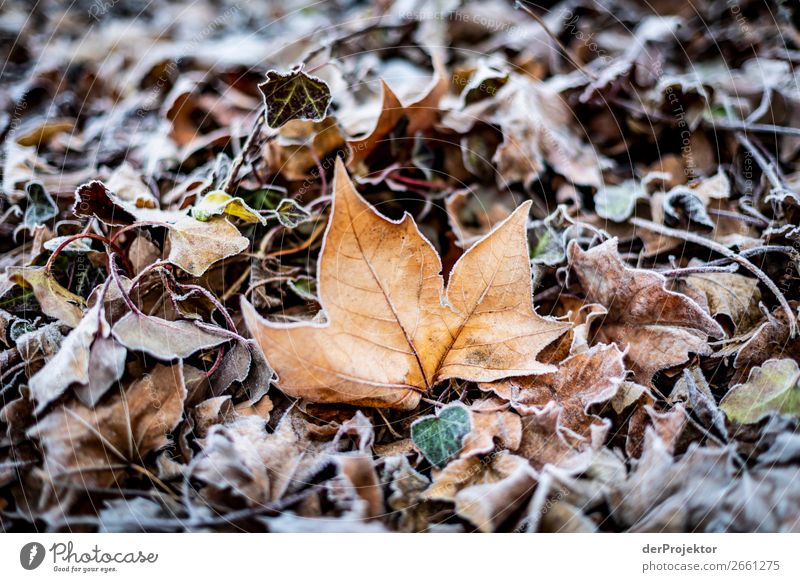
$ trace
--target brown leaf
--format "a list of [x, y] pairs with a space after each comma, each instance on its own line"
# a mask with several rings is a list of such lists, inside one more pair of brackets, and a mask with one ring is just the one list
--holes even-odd
[[451, 462], [446, 468], [435, 474], [433, 483], [424, 494], [426, 499], [455, 502], [457, 514], [477, 526], [480, 531], [489, 532], [493, 531], [512, 513], [526, 501], [535, 484], [534, 472], [524, 458], [503, 451], [485, 458], [472, 457]]
[[146, 454], [169, 444], [167, 436], [177, 425], [183, 414], [183, 405], [186, 395], [183, 377], [182, 363], [171, 366], [158, 365], [149, 373], [136, 380], [106, 403], [92, 409], [76, 402], [61, 406], [49, 414], [29, 431], [29, 437], [39, 440], [45, 452], [45, 471], [55, 484], [74, 484], [81, 487], [92, 486], [108, 486], [115, 482], [120, 474], [116, 466], [130, 463], [141, 465]]
[[230, 338], [205, 331], [190, 321], [186, 320], [169, 321], [158, 317], [129, 312], [114, 324], [112, 331], [114, 338], [130, 350], [141, 351], [163, 360], [172, 360], [178, 358], [186, 358], [198, 351], [215, 347], [229, 340]]
[[588, 408], [592, 405], [607, 401], [613, 398], [624, 379], [626, 371], [623, 361], [623, 355], [616, 345], [608, 345], [598, 344], [586, 352], [569, 357], [560, 364], [557, 372], [536, 376], [522, 377], [481, 385], [482, 390], [491, 390], [501, 398], [507, 401], [522, 414], [530, 414], [554, 401], [563, 408], [560, 418], [561, 426], [589, 438], [591, 425], [596, 423], [598, 418], [588, 414]]
[[688, 297], [665, 289], [666, 279], [658, 273], [628, 267], [618, 255], [616, 238], [588, 250], [584, 251], [574, 242], [569, 245], [568, 252], [571, 269], [577, 277], [589, 302], [602, 304], [609, 312], [600, 326], [596, 340], [615, 342], [627, 350], [627, 356], [637, 381], [648, 384], [657, 371], [687, 362], [690, 352], [706, 355], [712, 352], [707, 344], [708, 336], [719, 338], [724, 336], [722, 328]]
[[240, 234], [239, 230], [224, 217], [218, 216], [204, 222], [200, 221], [180, 212], [151, 209], [143, 209], [136, 212], [137, 220], [161, 223], [169, 230], [170, 251], [167, 260], [195, 277], [201, 277], [213, 263], [240, 253], [250, 245], [248, 239]]
[[105, 393], [123, 375], [125, 367], [126, 349], [112, 340], [107, 339], [110, 334], [110, 328], [103, 314], [102, 303], [97, 302], [86, 314], [82, 321], [65, 339], [56, 355], [40, 370], [29, 379], [31, 393], [38, 403], [36, 410], [38, 414], [51, 402], [60, 397], [69, 386], [77, 384], [84, 388], [78, 393], [83, 403], [92, 408]]
[[444, 125], [460, 133], [467, 133], [478, 121], [499, 126], [503, 135], [503, 142], [497, 149], [492, 159], [503, 182], [521, 182], [528, 185], [538, 178], [548, 165], [573, 183], [598, 187], [602, 184], [602, 158], [570, 128], [574, 124], [571, 112], [560, 94], [555, 90], [543, 84], [520, 75], [511, 75], [509, 81], [497, 93], [495, 98], [482, 100], [450, 113], [443, 120]]
[[283, 495], [308, 485], [308, 478], [322, 459], [322, 448], [310, 441], [305, 421], [295, 413], [289, 412], [280, 422], [274, 433], [267, 434], [264, 419], [254, 416], [242, 416], [229, 425], [214, 425], [203, 444], [203, 457], [196, 466], [193, 476], [210, 485], [214, 493], [221, 494], [231, 492], [242, 498], [251, 506], [258, 506], [280, 499]]
[[590, 436], [585, 438], [561, 426], [560, 417], [563, 409], [554, 402], [522, 419], [522, 440], [518, 451], [519, 455], [529, 460], [534, 469], [541, 470], [549, 464], [572, 473], [580, 473], [590, 465], [595, 452], [603, 444], [610, 425], [608, 421], [598, 421], [590, 426]]
[[530, 267], [524, 230], [529, 204], [519, 207], [512, 216], [464, 254], [454, 268], [445, 294], [439, 257], [408, 215], [396, 223], [382, 217], [358, 195], [340, 160], [337, 164], [333, 214], [328, 227], [319, 265], [319, 293], [327, 319], [326, 323], [274, 323], [259, 317], [250, 303], [243, 301], [243, 317], [278, 376], [278, 386], [287, 394], [318, 402], [334, 402], [413, 409], [419, 403], [420, 393], [442, 380], [457, 377], [474, 381], [490, 381], [509, 376], [547, 372], [552, 368], [535, 360], [538, 353], [564, 332], [569, 325], [540, 317], [532, 308]]
[[522, 424], [519, 415], [507, 409], [508, 405], [499, 399], [490, 398], [477, 401], [470, 407], [472, 422], [472, 430], [464, 439], [460, 456], [464, 458], [489, 453], [495, 448], [496, 444], [502, 449], [514, 451], [519, 447], [522, 435]]
[[449, 86], [447, 76], [437, 64], [433, 83], [424, 96], [407, 106], [403, 105], [400, 100], [385, 81], [381, 80], [382, 104], [380, 113], [374, 127], [365, 138], [348, 142], [352, 153], [348, 166], [353, 169], [361, 162], [365, 160], [398, 124], [404, 116], [410, 121], [405, 129], [404, 135], [414, 136], [417, 132], [422, 131], [430, 127], [438, 115], [438, 105], [440, 100], [446, 93]]

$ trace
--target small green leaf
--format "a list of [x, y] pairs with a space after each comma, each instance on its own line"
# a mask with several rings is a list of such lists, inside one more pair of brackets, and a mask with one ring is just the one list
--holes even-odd
[[594, 196], [595, 205], [597, 214], [601, 217], [616, 222], [623, 222], [629, 218], [633, 212], [636, 203], [638, 199], [646, 197], [644, 190], [635, 182], [630, 180], [618, 185], [607, 185], [601, 188]]
[[283, 74], [273, 70], [267, 73], [267, 81], [258, 86], [263, 95], [267, 114], [266, 120], [268, 127], [277, 128], [294, 119], [304, 119], [314, 121], [320, 121], [325, 118], [331, 99], [331, 93], [327, 84], [320, 79], [298, 70]]
[[58, 213], [58, 208], [52, 198], [43, 185], [40, 182], [32, 181], [26, 185], [27, 199], [27, 206], [24, 215], [24, 224], [27, 226], [35, 226], [43, 223], [50, 219], [54, 218]]
[[191, 212], [192, 217], [199, 221], [206, 222], [213, 217], [224, 213], [244, 220], [252, 223], [259, 222], [262, 224], [266, 224], [266, 219], [259, 214], [256, 210], [247, 205], [243, 199], [239, 197], [233, 197], [222, 191], [212, 191], [207, 194], [198, 202], [192, 207]]
[[304, 222], [308, 221], [311, 217], [309, 212], [295, 201], [287, 198], [280, 201], [275, 211], [275, 215], [279, 222], [284, 226], [291, 229], [296, 227]]
[[752, 369], [745, 383], [734, 386], [721, 400], [720, 407], [731, 420], [744, 424], [757, 422], [772, 412], [796, 416], [800, 416], [800, 389], [797, 384], [800, 377], [800, 369], [795, 361], [788, 359], [770, 359], [761, 366]]
[[427, 416], [417, 420], [411, 426], [411, 437], [414, 444], [432, 465], [443, 468], [449, 460], [460, 452], [463, 446], [462, 440], [471, 431], [472, 425], [469, 410], [463, 405], [459, 403], [454, 403], [440, 409], [436, 416]]

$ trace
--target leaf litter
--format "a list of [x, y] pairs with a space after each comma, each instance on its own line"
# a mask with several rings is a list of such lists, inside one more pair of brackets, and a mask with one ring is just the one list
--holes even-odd
[[23, 28], [28, 11], [4, 6], [3, 26], [16, 41], [3, 70], [0, 223], [0, 520], [3, 531], [460, 531], [508, 532], [800, 531], [800, 344], [797, 335], [800, 283], [797, 77], [792, 67], [800, 38], [796, 8], [783, 3], [780, 30], [756, 2], [742, 2], [748, 35], [733, 12], [709, 1], [690, 10], [679, 4], [562, 2], [547, 10], [523, 3], [463, 1], [434, 14], [425, 2], [323, 5], [297, 10], [292, 2], [269, 3], [284, 16], [264, 28], [265, 13], [249, 5], [203, 0], [183, 19], [180, 4], [131, 10], [127, 2], [112, 3], [104, 14], [71, 6], [69, 19], [47, 10]]

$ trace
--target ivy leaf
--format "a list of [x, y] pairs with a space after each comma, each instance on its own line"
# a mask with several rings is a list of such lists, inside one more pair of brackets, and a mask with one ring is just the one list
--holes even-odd
[[463, 446], [462, 440], [471, 431], [472, 425], [469, 410], [463, 405], [459, 403], [453, 403], [439, 410], [437, 415], [426, 416], [414, 422], [411, 426], [411, 438], [415, 445], [430, 463], [440, 468], [444, 467], [448, 461], [460, 452]]
[[279, 204], [275, 211], [275, 216], [282, 225], [291, 229], [311, 219], [311, 214], [304, 208], [295, 201], [291, 199], [285, 198]]
[[623, 222], [632, 216], [637, 200], [642, 198], [646, 198], [646, 192], [636, 181], [630, 180], [618, 185], [603, 185], [594, 196], [596, 212], [602, 218], [616, 222]]
[[31, 181], [26, 185], [27, 199], [27, 206], [24, 215], [23, 221], [26, 226], [35, 226], [43, 223], [50, 219], [54, 218], [58, 213], [58, 208], [50, 195], [42, 184], [37, 181]]
[[31, 288], [44, 314], [48, 316], [61, 321], [70, 327], [75, 328], [80, 322], [83, 316], [84, 299], [66, 289], [58, 283], [51, 273], [43, 267], [8, 267], [6, 273], [11, 281], [24, 288]]
[[744, 424], [757, 422], [772, 412], [800, 416], [800, 388], [797, 383], [800, 378], [800, 369], [794, 359], [770, 359], [762, 365], [753, 369], [745, 383], [734, 386], [721, 400], [720, 407], [731, 420]]
[[259, 222], [266, 225], [266, 219], [257, 213], [258, 212], [245, 203], [241, 197], [234, 197], [222, 191], [212, 191], [205, 195], [191, 210], [192, 217], [199, 221], [206, 222], [213, 217], [224, 213], [252, 223]]
[[331, 101], [331, 93], [327, 84], [320, 79], [298, 70], [283, 74], [273, 70], [267, 73], [267, 81], [258, 86], [263, 95], [267, 114], [266, 121], [268, 126], [272, 128], [279, 128], [291, 120], [302, 119], [317, 121], [324, 119]]

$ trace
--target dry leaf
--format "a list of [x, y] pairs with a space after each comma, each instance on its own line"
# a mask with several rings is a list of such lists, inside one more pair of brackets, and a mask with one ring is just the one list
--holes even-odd
[[589, 302], [602, 304], [609, 312], [598, 329], [597, 340], [615, 342], [627, 351], [626, 356], [633, 370], [637, 381], [648, 384], [657, 371], [686, 362], [690, 353], [709, 354], [708, 337], [722, 338], [724, 334], [722, 328], [688, 297], [665, 289], [666, 279], [658, 273], [627, 267], [619, 256], [615, 238], [584, 252], [576, 243], [570, 243], [568, 250], [570, 265], [580, 283]]
[[278, 386], [287, 394], [318, 402], [337, 402], [411, 409], [417, 406], [421, 394], [439, 381], [456, 377], [474, 381], [490, 381], [509, 376], [547, 372], [552, 368], [535, 360], [537, 354], [566, 330], [567, 325], [538, 316], [532, 308], [530, 267], [525, 234], [527, 203], [461, 257], [451, 273], [446, 295], [441, 274], [441, 262], [431, 244], [422, 237], [410, 216], [396, 223], [382, 217], [355, 190], [340, 160], [337, 164], [334, 206], [320, 259], [318, 289], [328, 322], [285, 324], [269, 322], [258, 316], [250, 303], [243, 302], [244, 319], [278, 376]]
[[519, 447], [522, 436], [522, 424], [519, 415], [507, 409], [508, 405], [499, 399], [490, 398], [483, 400], [476, 401], [470, 408], [472, 420], [472, 430], [464, 439], [460, 456], [464, 458], [493, 452], [495, 445], [502, 449], [514, 451]]
[[480, 531], [489, 532], [494, 531], [511, 514], [526, 501], [535, 484], [534, 472], [525, 459], [504, 451], [483, 459], [476, 457], [456, 460], [435, 475], [433, 483], [424, 494], [425, 498], [432, 500], [451, 501], [455, 503], [457, 514], [475, 525]]
[[177, 425], [183, 414], [183, 404], [186, 396], [182, 364], [170, 366], [158, 365], [149, 373], [136, 380], [106, 403], [91, 409], [79, 403], [72, 403], [58, 407], [29, 431], [29, 437], [39, 441], [45, 452], [45, 472], [56, 485], [73, 484], [80, 487], [91, 486], [110, 486], [120, 477], [119, 467], [129, 463], [141, 465], [146, 454], [169, 444], [167, 436]]
[[68, 387], [74, 384], [82, 385], [83, 389], [79, 394], [83, 403], [92, 408], [105, 393], [124, 373], [127, 350], [109, 338], [110, 327], [105, 319], [102, 303], [98, 303], [88, 310], [82, 321], [65, 339], [56, 355], [30, 379], [30, 390], [37, 403], [36, 412], [40, 413], [49, 403], [61, 396]]
[[163, 360], [170, 360], [178, 358], [186, 358], [198, 351], [211, 348], [231, 340], [228, 337], [211, 333], [202, 329], [189, 320], [169, 321], [158, 317], [145, 315], [140, 313], [129, 312], [114, 324], [112, 331], [114, 338], [130, 350], [141, 351]]
[[136, 220], [162, 223], [169, 231], [170, 250], [167, 260], [195, 277], [200, 277], [216, 262], [240, 253], [249, 246], [249, 241], [224, 217], [214, 217], [204, 223], [180, 212], [142, 209], [136, 212]]
[[560, 418], [561, 425], [585, 437], [590, 437], [590, 427], [599, 419], [588, 413], [588, 408], [594, 404], [605, 402], [613, 398], [624, 379], [626, 371], [623, 361], [623, 355], [616, 345], [607, 345], [599, 344], [587, 351], [570, 357], [559, 364], [558, 371], [538, 376], [522, 377], [481, 385], [482, 390], [491, 390], [498, 396], [507, 401], [522, 414], [531, 414], [554, 401], [563, 408]]

